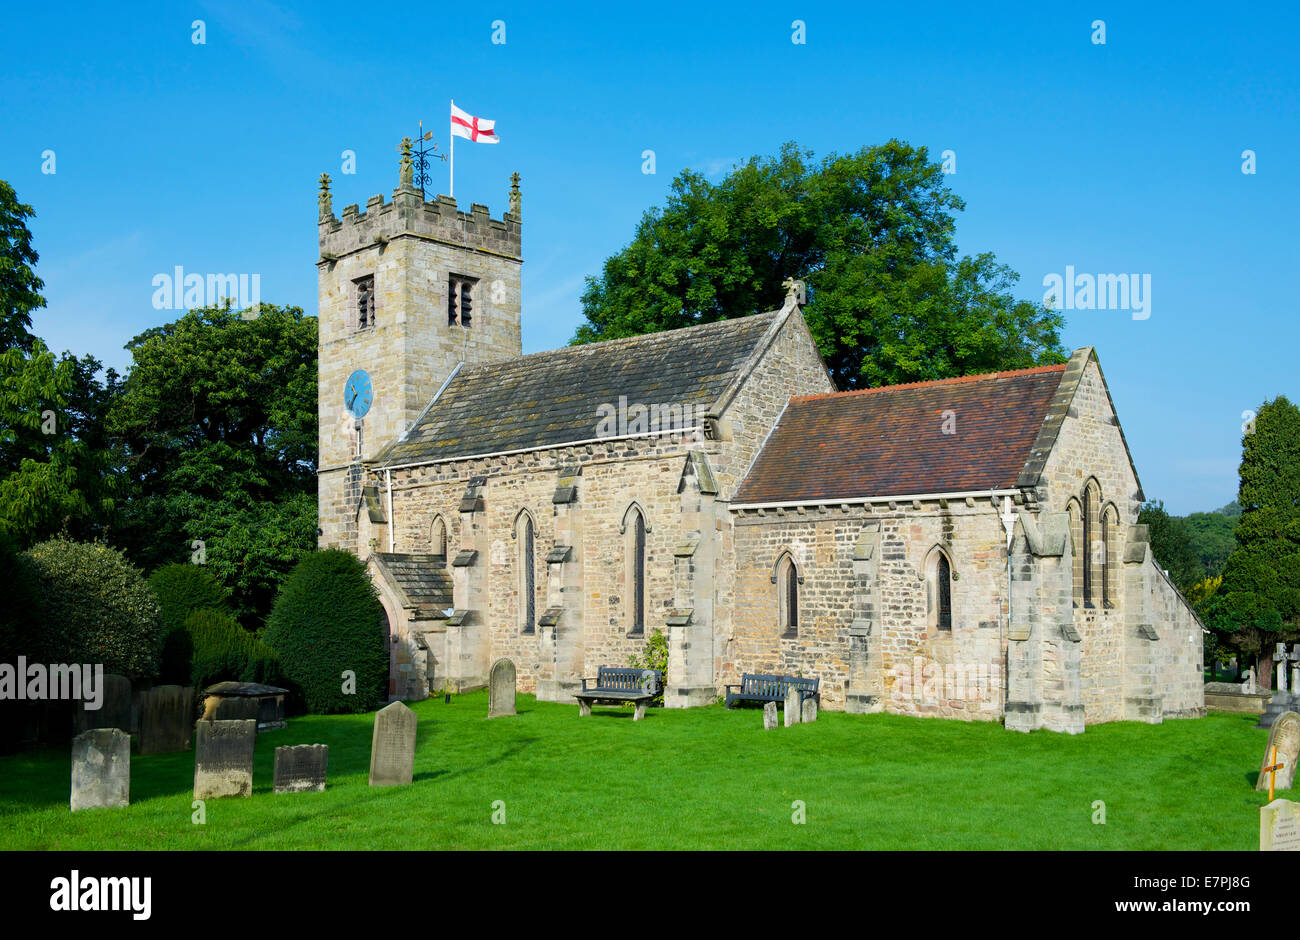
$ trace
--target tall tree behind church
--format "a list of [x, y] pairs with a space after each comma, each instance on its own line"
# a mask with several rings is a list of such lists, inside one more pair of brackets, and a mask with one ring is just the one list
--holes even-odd
[[576, 344], [689, 326], [766, 311], [778, 306], [786, 277], [802, 277], [808, 286], [807, 320], [839, 388], [867, 387], [1064, 362], [1059, 336], [1063, 317], [1039, 303], [1017, 300], [1010, 291], [1019, 276], [989, 253], [958, 257], [954, 215], [965, 203], [947, 187], [941, 165], [930, 161], [926, 151], [895, 140], [846, 155], [831, 154], [815, 165], [812, 153], [787, 142], [775, 158], [752, 158], [716, 184], [690, 169], [678, 174], [665, 206], [646, 211], [629, 246], [607, 259], [599, 276], [588, 277], [582, 301], [587, 322], [576, 331]]
[[1282, 395], [1258, 408], [1253, 430], [1244, 436], [1238, 501], [1243, 509], [1236, 530], [1236, 545], [1225, 563], [1222, 583], [1207, 605], [1210, 622], [1234, 648], [1258, 655], [1257, 675], [1268, 688], [1274, 644], [1300, 639], [1300, 409]]
[[122, 526], [115, 535], [147, 570], [166, 562], [203, 561], [231, 591], [237, 612], [246, 626], [259, 625], [269, 611], [279, 585], [301, 555], [315, 547], [317, 435], [316, 412], [316, 321], [297, 308], [261, 304], [261, 314], [249, 320], [233, 309], [207, 308], [190, 310], [174, 322], [148, 330], [127, 344], [134, 362], [108, 415], [108, 429], [123, 450], [133, 498], [123, 507]]

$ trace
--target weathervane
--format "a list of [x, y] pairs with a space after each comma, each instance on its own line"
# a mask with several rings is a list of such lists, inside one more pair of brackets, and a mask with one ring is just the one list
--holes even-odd
[[424, 132], [421, 120], [419, 126], [420, 132], [417, 136], [417, 148], [411, 154], [414, 164], [414, 182], [421, 190], [422, 198], [427, 198], [425, 194], [426, 186], [433, 184], [429, 168], [429, 162], [430, 158], [446, 161], [448, 155], [437, 152], [439, 147], [436, 142], [426, 150], [424, 146], [425, 142], [432, 140], [432, 131]]

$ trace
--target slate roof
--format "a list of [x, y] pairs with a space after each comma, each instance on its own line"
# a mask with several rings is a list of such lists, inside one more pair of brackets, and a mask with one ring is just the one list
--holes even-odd
[[462, 367], [406, 435], [397, 439], [377, 454], [374, 463], [379, 467], [575, 443], [596, 438], [602, 403], [618, 407], [621, 395], [629, 405], [684, 405], [693, 427], [696, 405], [712, 406], [742, 373], [782, 310], [687, 328], [560, 349], [491, 363]]
[[[849, 499], [1015, 488], [1067, 367], [1062, 365], [805, 397], [793, 398], [734, 496], [733, 505], [764, 503], [813, 503]], [[943, 434], [945, 412], [951, 410], [954, 434]]]
[[444, 619], [446, 610], [453, 607], [453, 582], [445, 567], [446, 556], [428, 554], [374, 553], [372, 557], [381, 573], [399, 595], [405, 607], [413, 608], [429, 615]]

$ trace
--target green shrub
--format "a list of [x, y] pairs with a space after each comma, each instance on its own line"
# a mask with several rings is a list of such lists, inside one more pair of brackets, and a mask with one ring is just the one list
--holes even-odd
[[164, 635], [159, 682], [166, 684], [190, 684], [193, 662], [193, 649], [190, 631], [185, 626], [187, 617], [195, 610], [206, 609], [229, 612], [228, 593], [210, 570], [200, 565], [184, 563], [175, 563], [161, 566], [150, 575], [149, 582], [160, 607]]
[[[349, 552], [329, 548], [304, 556], [284, 582], [269, 616], [265, 639], [277, 651], [285, 677], [300, 689], [307, 709], [314, 714], [365, 712], [382, 705], [387, 699], [389, 660], [385, 614], [364, 564]], [[355, 672], [355, 693], [343, 692], [343, 672]]]
[[199, 691], [214, 683], [224, 681], [257, 682], [275, 684], [280, 681], [280, 670], [277, 658], [272, 648], [241, 626], [229, 612], [208, 608], [201, 608], [190, 612], [182, 631], [189, 636], [193, 650], [192, 669], [189, 680]]
[[45, 631], [38, 629], [40, 600], [37, 587], [37, 573], [31, 560], [19, 552], [11, 538], [0, 529], [0, 608], [0, 663], [16, 664], [17, 656], [23, 655], [30, 661], [51, 662], [48, 648], [52, 637]]
[[102, 664], [106, 672], [133, 677], [154, 677], [158, 672], [162, 642], [161, 616], [154, 595], [138, 569], [131, 565], [121, 552], [100, 543], [84, 543], [58, 538], [35, 545], [28, 553], [36, 568], [41, 596], [41, 621], [54, 631], [46, 658], [51, 662]]
[[637, 668], [658, 670], [661, 674], [662, 683], [658, 694], [650, 703], [654, 705], [663, 705], [663, 695], [668, 683], [668, 642], [662, 631], [655, 629], [648, 640], [642, 657], [634, 654], [629, 657], [629, 666]]

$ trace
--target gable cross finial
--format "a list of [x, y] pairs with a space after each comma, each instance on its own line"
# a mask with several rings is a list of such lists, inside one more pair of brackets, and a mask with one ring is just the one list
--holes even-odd
[[785, 298], [785, 306], [790, 306], [794, 305], [803, 306], [806, 302], [806, 286], [804, 281], [792, 277], [788, 277], [781, 283], [787, 292]]
[[521, 214], [521, 196], [519, 187], [520, 175], [516, 170], [510, 175], [511, 187], [509, 195], [509, 210], [513, 215], [518, 216]]

